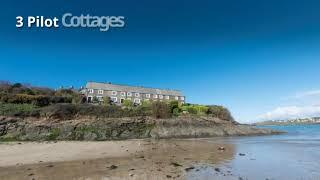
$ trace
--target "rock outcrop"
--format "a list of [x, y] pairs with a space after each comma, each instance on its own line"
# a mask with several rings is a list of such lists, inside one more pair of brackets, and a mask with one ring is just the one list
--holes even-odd
[[66, 120], [62, 121], [57, 119], [21, 118], [15, 117], [0, 117], [0, 141], [11, 141], [15, 140], [30, 141], [55, 140], [118, 140], [125, 139], [148, 138], [184, 138], [203, 137], [226, 136], [253, 135], [264, 135], [282, 133], [277, 131], [268, 129], [261, 129], [246, 125], [240, 125], [235, 122], [227, 121], [209, 117], [200, 117], [187, 116], [183, 117], [166, 119], [154, 119], [150, 117], [118, 118], [105, 118], [79, 117], [76, 119]]

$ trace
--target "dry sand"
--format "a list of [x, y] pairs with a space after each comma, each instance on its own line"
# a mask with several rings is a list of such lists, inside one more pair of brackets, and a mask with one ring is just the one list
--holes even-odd
[[[93, 179], [169, 179], [173, 178], [178, 179], [185, 179], [189, 170], [197, 170], [195, 165], [204, 164], [218, 164], [232, 159], [235, 155], [235, 147], [231, 144], [214, 144], [199, 140], [128, 140], [126, 141], [83, 142], [45, 142], [37, 143], [33, 142], [27, 143], [10, 143], [0, 144], [0, 179]], [[217, 150], [221, 146], [225, 147], [225, 151]]]

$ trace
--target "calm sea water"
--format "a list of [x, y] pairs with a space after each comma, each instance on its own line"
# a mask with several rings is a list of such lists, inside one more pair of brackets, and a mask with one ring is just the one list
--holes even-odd
[[[263, 136], [248, 137], [216, 138], [204, 139], [207, 141], [214, 143], [230, 143], [235, 145], [235, 150], [233, 158], [227, 160], [222, 163], [207, 166], [200, 168], [200, 171], [190, 173], [189, 179], [211, 179], [214, 174], [217, 179], [265, 179], [277, 179], [282, 180], [305, 179], [320, 180], [320, 125], [293, 125], [291, 126], [260, 126], [263, 128], [270, 128], [287, 131], [289, 133], [283, 135]], [[218, 173], [219, 177], [214, 170], [217, 166], [225, 173]], [[225, 175], [227, 171], [231, 172], [232, 176]], [[245, 156], [240, 156], [239, 153], [245, 154]]]

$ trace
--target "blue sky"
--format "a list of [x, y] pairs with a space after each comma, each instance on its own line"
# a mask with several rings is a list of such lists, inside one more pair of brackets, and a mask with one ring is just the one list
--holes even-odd
[[[165, 0], [157, 2], [143, 1], [103, 1], [77, 2], [57, 0], [50, 3], [36, 0], [25, 2], [13, 1], [1, 2], [0, 57], [0, 79], [18, 82], [26, 82], [34, 85], [55, 87], [72, 85], [78, 87], [83, 86], [88, 80], [165, 88], [180, 89], [184, 92], [189, 102], [205, 104], [220, 104], [228, 107], [239, 122], [252, 122], [258, 120], [320, 115], [320, 85], [319, 81], [320, 53], [320, 2], [313, 0], [301, 1], [277, 0], [261, 1], [245, 0], [240, 2], [235, 0], [220, 1], [198, 0], [174, 1]], [[78, 15], [83, 14], [125, 16], [126, 28], [102, 32], [91, 29], [35, 29], [16, 29], [15, 24], [15, 16], [40, 15], [51, 17], [58, 16], [68, 12]]]

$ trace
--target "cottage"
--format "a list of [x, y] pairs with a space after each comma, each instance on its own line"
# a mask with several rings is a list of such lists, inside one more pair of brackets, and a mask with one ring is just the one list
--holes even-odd
[[111, 101], [119, 105], [123, 104], [125, 99], [129, 99], [136, 104], [140, 104], [144, 101], [169, 101], [176, 100], [182, 103], [185, 103], [185, 97], [181, 91], [165, 89], [149, 88], [137, 86], [122, 85], [109, 83], [88, 82], [85, 87], [82, 91], [87, 98], [87, 102], [92, 102], [95, 96], [99, 101], [103, 101], [104, 97], [110, 97]]

